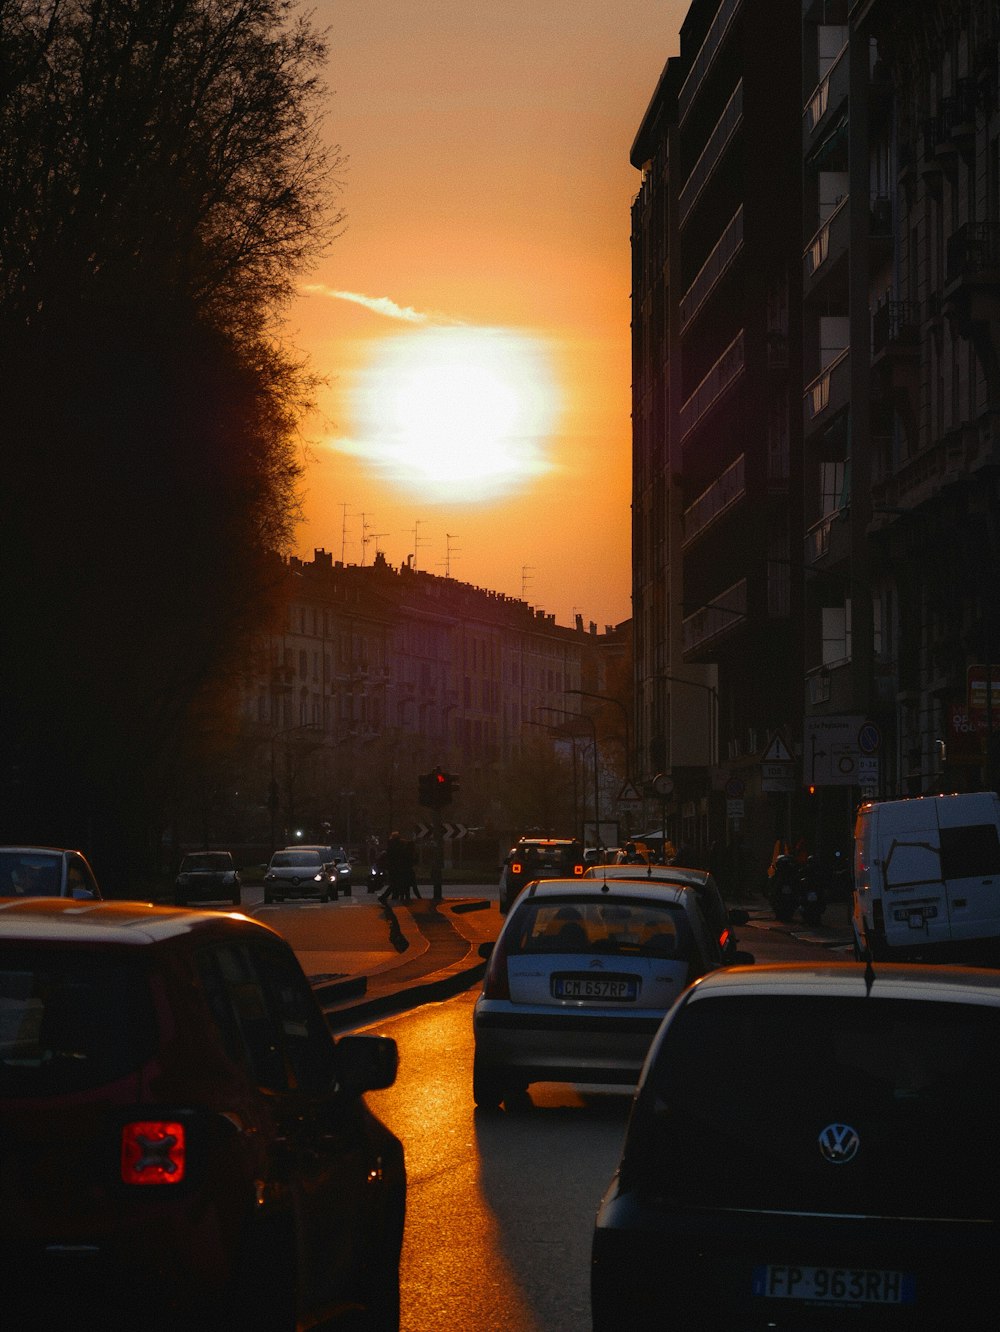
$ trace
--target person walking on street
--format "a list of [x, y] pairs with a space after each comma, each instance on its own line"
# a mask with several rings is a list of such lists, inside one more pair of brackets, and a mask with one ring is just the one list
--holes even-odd
[[407, 849], [398, 832], [394, 830], [389, 837], [385, 854], [385, 888], [379, 895], [379, 901], [385, 904], [388, 899], [403, 900], [409, 895], [412, 867], [412, 861]]

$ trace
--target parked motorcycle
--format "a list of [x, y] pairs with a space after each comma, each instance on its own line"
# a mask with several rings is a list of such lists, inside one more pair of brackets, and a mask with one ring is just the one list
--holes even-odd
[[799, 888], [799, 904], [803, 922], [812, 926], [818, 926], [821, 922], [826, 903], [827, 890], [822, 869], [815, 856], [809, 856], [801, 872]]

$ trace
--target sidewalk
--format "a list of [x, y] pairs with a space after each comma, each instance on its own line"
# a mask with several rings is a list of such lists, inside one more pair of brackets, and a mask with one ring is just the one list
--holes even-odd
[[346, 902], [339, 908], [343, 921], [338, 950], [312, 951], [289, 938], [333, 1029], [354, 1026], [381, 1015], [458, 993], [481, 979], [486, 964], [478, 954], [479, 942], [495, 940], [502, 921], [495, 903], [471, 896], [445, 897], [438, 902], [425, 898], [383, 906], [373, 897]]

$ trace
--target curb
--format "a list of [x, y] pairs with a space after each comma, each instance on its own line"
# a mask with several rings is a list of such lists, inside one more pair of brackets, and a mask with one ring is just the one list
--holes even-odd
[[[443, 970], [399, 988], [345, 1007], [325, 1008], [324, 1015], [331, 1030], [336, 1031], [343, 1027], [352, 1027], [370, 1018], [392, 1014], [420, 1004], [454, 996], [482, 979], [485, 973], [486, 963], [475, 950], [470, 948], [470, 955], [475, 956], [475, 962], [469, 966], [468, 958]], [[362, 976], [361, 980], [366, 989], [367, 980]]]

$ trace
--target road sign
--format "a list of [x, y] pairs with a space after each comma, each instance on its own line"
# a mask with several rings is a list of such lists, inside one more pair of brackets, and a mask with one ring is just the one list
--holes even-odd
[[844, 714], [805, 718], [802, 784], [821, 786], [859, 784], [858, 763], [862, 756], [858, 738], [866, 722], [865, 716]]
[[730, 777], [725, 786], [725, 793], [728, 799], [734, 800], [742, 798], [745, 794], [745, 783], [743, 779], [739, 777]]
[[618, 794], [617, 799], [619, 803], [640, 803], [643, 797], [632, 782], [625, 782]]
[[771, 740], [761, 758], [762, 764], [793, 762], [793, 757], [781, 736], [776, 734]]
[[465, 837], [468, 831], [467, 827], [461, 824], [445, 823], [442, 826], [442, 836], [443, 840], [459, 840]]
[[881, 735], [877, 725], [867, 720], [859, 730], [858, 739], [858, 747], [864, 755], [873, 755], [879, 750], [881, 743]]

